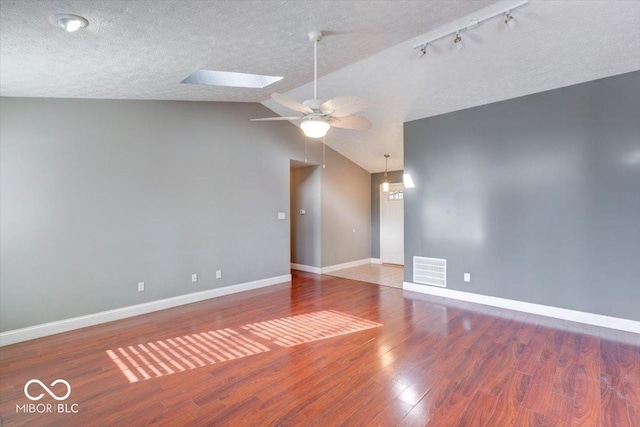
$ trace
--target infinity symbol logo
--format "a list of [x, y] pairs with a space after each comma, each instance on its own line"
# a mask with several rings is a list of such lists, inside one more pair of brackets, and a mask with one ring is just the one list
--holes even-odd
[[25, 396], [31, 400], [36, 401], [41, 399], [44, 395], [44, 393], [34, 397], [28, 393], [28, 388], [32, 383], [36, 383], [40, 385], [50, 396], [59, 401], [64, 400], [70, 396], [71, 392], [71, 388], [70, 384], [66, 381], [62, 379], [57, 379], [49, 385], [52, 387], [60, 383], [66, 385], [67, 391], [65, 395], [61, 397], [58, 396], [54, 393], [43, 383], [37, 379], [32, 379], [26, 383], [24, 387], [24, 392]]

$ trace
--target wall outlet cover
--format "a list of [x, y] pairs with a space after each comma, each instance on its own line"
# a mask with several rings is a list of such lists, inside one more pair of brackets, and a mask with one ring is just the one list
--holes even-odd
[[222, 277], [222, 273], [221, 270], [217, 270], [216, 273], [216, 278], [219, 279]]
[[464, 282], [470, 282], [471, 280], [471, 278], [470, 273], [464, 273]]
[[197, 274], [192, 274], [191, 277], [191, 282], [193, 283], [197, 282], [198, 278], [197, 279]]
[[145, 282], [138, 282], [137, 287], [138, 285], [138, 292], [143, 292], [145, 289]]

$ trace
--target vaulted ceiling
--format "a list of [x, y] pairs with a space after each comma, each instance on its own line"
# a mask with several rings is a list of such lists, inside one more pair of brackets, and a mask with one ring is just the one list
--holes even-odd
[[[419, 60], [413, 46], [433, 36], [463, 27], [470, 18], [486, 16], [518, 2], [514, 1], [354, 1], [322, 1], [82, 0], [50, 1], [0, 0], [0, 96], [260, 102], [282, 116], [292, 113], [269, 99], [272, 92], [282, 92], [300, 101], [313, 97], [313, 48], [306, 35], [311, 30], [322, 30], [326, 35], [318, 47], [319, 73], [318, 94], [323, 100], [339, 95], [355, 95], [372, 99], [373, 105], [362, 113], [374, 123], [372, 130], [359, 132], [332, 128], [326, 138], [327, 144], [372, 173], [384, 170], [384, 153], [390, 153], [389, 170], [402, 169], [402, 123], [408, 121], [614, 75], [640, 69], [640, 1], [533, 0], [513, 13], [518, 25], [511, 30], [498, 18], [485, 21], [478, 28], [462, 33], [465, 49], [454, 49], [451, 36], [433, 43], [425, 56]], [[231, 88], [179, 84], [195, 68], [283, 76], [281, 81], [262, 89]], [[84, 16], [90, 23], [86, 29], [69, 34], [49, 23], [49, 17], [56, 13], [72, 13]], [[247, 126], [270, 126], [270, 123], [247, 123]]]

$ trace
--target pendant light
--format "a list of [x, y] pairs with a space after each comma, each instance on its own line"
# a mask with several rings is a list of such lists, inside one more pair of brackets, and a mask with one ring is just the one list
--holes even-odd
[[383, 192], [388, 192], [389, 190], [389, 185], [387, 173], [388, 159], [390, 157], [389, 153], [384, 155], [385, 159], [385, 166], [384, 181], [382, 185], [382, 188]]

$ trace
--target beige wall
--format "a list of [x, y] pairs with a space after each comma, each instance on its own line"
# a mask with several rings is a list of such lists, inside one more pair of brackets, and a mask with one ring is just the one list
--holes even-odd
[[327, 150], [326, 163], [326, 168], [322, 170], [321, 206], [322, 210], [322, 267], [335, 265], [371, 257], [371, 175], [366, 171], [333, 150]]

